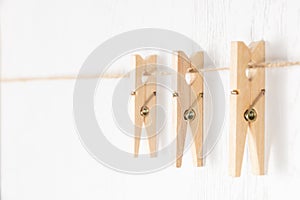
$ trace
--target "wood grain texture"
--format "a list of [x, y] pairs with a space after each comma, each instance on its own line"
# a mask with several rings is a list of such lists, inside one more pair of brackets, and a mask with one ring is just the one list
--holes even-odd
[[258, 100], [253, 108], [257, 113], [257, 118], [255, 121], [251, 122], [245, 120], [244, 113], [250, 108], [254, 101], [261, 92], [261, 90], [265, 90], [265, 69], [252, 69], [248, 72], [248, 64], [251, 63], [264, 62], [265, 58], [265, 43], [262, 41], [258, 42], [250, 43], [249, 49], [243, 42], [232, 42], [231, 52], [230, 77], [231, 96], [230, 97], [230, 121], [229, 166], [229, 173], [233, 176], [240, 176], [241, 174], [242, 164], [246, 139], [249, 128], [249, 147], [252, 164], [252, 170], [254, 174], [260, 175], [264, 175], [264, 146], [265, 122], [264, 118], [265, 112], [264, 96]]
[[[249, 124], [250, 129], [249, 130], [249, 136], [248, 134], [250, 156], [251, 162], [252, 172], [257, 175], [265, 175], [265, 91], [264, 94], [259, 99], [253, 108], [257, 111], [257, 119], [253, 122]], [[253, 70], [254, 72], [253, 77], [250, 82], [251, 104], [253, 103], [255, 99], [259, 96], [262, 90], [266, 91], [265, 90], [265, 69], [261, 68], [262, 69], [257, 69]], [[249, 45], [250, 50], [251, 54], [251, 62], [257, 63], [265, 61], [265, 42], [261, 41], [259, 42], [254, 42]]]
[[186, 56], [184, 52], [176, 52], [178, 53], [173, 56], [175, 56], [174, 60], [175, 62], [173, 66], [174, 66], [177, 72], [177, 91], [178, 95], [176, 103], [177, 117], [175, 122], [176, 130], [176, 167], [181, 167], [182, 163], [182, 158], [186, 139], [187, 125], [186, 121], [184, 121], [183, 115], [185, 110], [190, 106], [190, 89], [188, 85], [186, 84], [185, 77], [186, 71], [190, 66], [189, 58]]
[[[189, 162], [189, 152], [185, 155], [186, 165], [178, 170], [170, 167], [154, 174], [136, 176], [121, 174], [103, 167], [90, 156], [81, 145], [74, 128], [72, 101], [74, 86], [73, 81], [16, 83], [10, 84], [1, 84], [1, 200], [37, 200], [45, 198], [45, 193], [49, 199], [113, 199], [136, 200], [170, 199], [213, 200], [266, 200], [299, 199], [300, 171], [300, 139], [299, 135], [300, 91], [299, 68], [289, 69], [270, 69], [266, 71], [266, 129], [265, 142], [266, 176], [252, 176], [249, 153], [245, 148], [241, 177], [237, 179], [228, 176], [229, 104], [230, 98], [229, 73], [225, 71], [219, 72], [223, 84], [226, 102], [224, 127], [213, 150], [205, 158], [205, 167], [195, 169]], [[28, 77], [49, 76], [57, 74], [76, 74], [87, 57], [98, 45], [117, 34], [134, 29], [149, 27], [161, 28], [176, 31], [195, 40], [217, 67], [228, 67], [230, 63], [230, 41], [243, 41], [248, 42], [261, 40], [266, 40], [266, 61], [288, 60], [292, 61], [299, 60], [300, 44], [300, 6], [298, 0], [253, 0], [249, 1], [231, 0], [158, 0], [146, 1], [136, 0], [128, 1], [106, 0], [97, 1], [67, 0], [58, 1], [20, 0], [1, 0], [1, 76], [6, 77]], [[116, 136], [116, 142], [125, 134], [118, 131], [113, 120], [108, 119], [107, 114], [111, 113], [111, 109], [99, 107], [95, 112], [106, 122], [101, 126]], [[103, 84], [108, 97], [117, 80], [105, 80]], [[110, 99], [98, 94], [94, 103], [109, 103]], [[112, 69], [112, 73], [123, 73], [128, 70], [128, 65]], [[120, 143], [119, 147], [126, 146], [128, 152], [132, 152], [133, 143]], [[205, 123], [204, 135], [210, 123]], [[203, 110], [208, 117], [211, 110]], [[209, 102], [203, 101], [206, 109]]]
[[[190, 126], [192, 134], [192, 138], [194, 147], [194, 152], [195, 162], [198, 167], [203, 166], [203, 156], [202, 152], [203, 144], [203, 79], [201, 75], [197, 70], [196, 65], [199, 69], [203, 68], [203, 59], [204, 57], [202, 52], [198, 52], [193, 55], [190, 58], [183, 52], [180, 51], [175, 54], [173, 59], [174, 63], [173, 65], [176, 69], [177, 73], [177, 91], [178, 95], [176, 103], [176, 112], [173, 113], [177, 115], [175, 123], [177, 137], [176, 154], [176, 167], [181, 167], [182, 163], [182, 157], [184, 152], [186, 140], [187, 126]], [[188, 110], [192, 110], [195, 114], [195, 118], [188, 122], [184, 117], [184, 113]]]
[[196, 70], [198, 69], [202, 69], [204, 64], [204, 56], [203, 52], [197, 52], [190, 57], [192, 71], [190, 71], [192, 81], [190, 85], [191, 87], [191, 101], [192, 106], [191, 108], [195, 110], [196, 115], [196, 119], [190, 122], [190, 125], [193, 136], [192, 135], [194, 142], [194, 147], [195, 161], [197, 166], [199, 167], [203, 166], [203, 126], [204, 116], [203, 111], [204, 113], [203, 104], [203, 96], [204, 90], [203, 83], [204, 81], [202, 75]]
[[230, 175], [235, 176], [240, 176], [244, 152], [246, 137], [247, 133], [248, 123], [244, 118], [244, 113], [250, 104], [250, 84], [248, 84], [249, 80], [246, 76], [246, 70], [251, 57], [248, 47], [242, 42], [233, 42], [231, 51], [230, 78], [230, 83], [231, 91], [235, 90], [237, 94], [231, 95], [230, 98], [230, 123], [229, 156], [229, 171]]
[[[156, 103], [156, 76], [145, 76], [144, 74], [150, 71], [156, 71], [156, 62], [157, 58], [156, 55], [152, 55], [144, 59], [139, 55], [133, 55], [133, 65], [135, 68], [135, 94], [134, 96], [135, 104], [134, 108], [135, 130], [134, 156], [137, 157], [139, 152], [141, 137], [142, 128], [144, 123], [147, 133], [148, 141], [149, 145], [150, 155], [152, 157], [156, 156], [156, 145], [157, 147], [156, 138], [156, 107], [155, 109]], [[146, 105], [149, 109], [149, 114], [145, 116], [141, 116], [141, 108]], [[143, 80], [144, 77], [147, 80]]]

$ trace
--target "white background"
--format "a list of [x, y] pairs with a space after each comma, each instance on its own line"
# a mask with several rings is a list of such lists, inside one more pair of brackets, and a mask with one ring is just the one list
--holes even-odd
[[[299, 127], [300, 99], [300, 66], [281, 69], [268, 69], [266, 80], [266, 165], [267, 175], [260, 177], [252, 175], [246, 151], [241, 178], [232, 178], [228, 176], [228, 93], [226, 93], [226, 123], [220, 139], [213, 152], [207, 157], [205, 167], [196, 169], [190, 161], [188, 153], [180, 170], [173, 166], [154, 174], [137, 176], [118, 173], [101, 165], [91, 157], [81, 144], [75, 128], [73, 117], [73, 93], [74, 81], [44, 81], [9, 83], [1, 83], [1, 199], [5, 200], [74, 199], [122, 199], [126, 200], [149, 199], [203, 199], [207, 200], [220, 199], [226, 200], [255, 199], [286, 199], [295, 200], [300, 198], [300, 135]], [[197, 41], [218, 67], [229, 66], [230, 41], [241, 40], [247, 42], [262, 39], [266, 41], [266, 61], [291, 60], [300, 60], [300, 2], [296, 0], [255, 0], [251, 1], [231, 0], [212, 1], [206, 0], [164, 0], [122, 0], [45, 0], [1, 0], [1, 77], [20, 77], [76, 74], [87, 56], [100, 44], [114, 35], [134, 29], [147, 27], [169, 29], [183, 34]], [[229, 92], [229, 72], [220, 72], [225, 90]], [[111, 90], [113, 83], [107, 82], [107, 91]], [[118, 131], [111, 120], [110, 129]]]

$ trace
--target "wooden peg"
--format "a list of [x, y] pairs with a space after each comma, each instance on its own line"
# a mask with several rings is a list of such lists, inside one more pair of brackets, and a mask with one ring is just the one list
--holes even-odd
[[195, 54], [189, 59], [183, 52], [179, 51], [174, 56], [174, 65], [177, 71], [177, 92], [175, 97], [177, 100], [175, 112], [177, 116], [175, 124], [176, 124], [177, 141], [176, 163], [176, 167], [181, 167], [182, 163], [182, 159], [186, 137], [187, 125], [190, 125], [193, 136], [197, 166], [202, 166], [203, 164], [202, 154], [203, 132], [203, 79], [201, 75], [197, 70], [203, 68], [203, 53], [199, 52]]
[[261, 63], [265, 61], [265, 45], [264, 41], [260, 41], [251, 43], [248, 48], [243, 42], [232, 42], [231, 47], [230, 83], [231, 90], [230, 103], [230, 144], [229, 151], [230, 155], [229, 166], [229, 172], [231, 176], [237, 177], [241, 175], [241, 170], [246, 138], [248, 132], [249, 149], [252, 168], [252, 172], [257, 175], [264, 175], [264, 126], [265, 122], [264, 118], [265, 108], [265, 100], [264, 96], [265, 88], [265, 68], [249, 69], [248, 65], [251, 63]]
[[151, 158], [156, 156], [156, 144], [157, 146], [156, 137], [156, 84], [156, 76], [152, 75], [152, 72], [155, 72], [156, 68], [156, 62], [157, 58], [156, 55], [152, 55], [144, 59], [138, 55], [133, 55], [133, 64], [136, 70], [135, 73], [135, 86], [136, 90], [133, 92], [135, 99], [134, 107], [135, 123], [135, 135], [134, 154], [136, 158], [138, 156], [141, 137], [142, 127], [144, 123], [147, 134], [149, 146], [150, 154]]

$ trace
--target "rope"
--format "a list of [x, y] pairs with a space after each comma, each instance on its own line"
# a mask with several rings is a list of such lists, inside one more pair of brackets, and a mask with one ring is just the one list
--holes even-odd
[[210, 72], [219, 71], [228, 70], [231, 68], [227, 67], [222, 67], [224, 68], [208, 68], [200, 69], [199, 72]]
[[129, 77], [128, 74], [105, 74], [103, 75], [68, 75], [70, 76], [63, 75], [43, 77], [28, 77], [10, 78], [2, 78], [1, 77], [0, 82], [19, 82], [36, 81], [47, 81], [62, 80], [66, 80], [85, 79], [89, 79], [108, 78], [116, 78]]
[[[38, 81], [44, 81], [65, 80], [86, 79], [87, 79], [110, 78], [108, 79], [119, 78], [127, 78], [130, 76], [127, 74], [105, 74], [101, 75], [64, 75], [41, 77], [26, 77], [6, 78], [2, 78], [1, 77], [0, 82], [10, 82], [8, 83], [17, 82]], [[249, 63], [248, 67], [251, 68], [275, 68], [284, 67], [295, 66], [300, 65], [300, 61], [296, 61], [298, 62], [284, 62], [264, 63], [257, 63], [259, 64], [253, 63]], [[227, 67], [222, 67], [224, 68], [208, 68], [197, 70], [201, 73], [211, 72], [228, 70], [231, 68]], [[170, 75], [174, 73], [163, 72], [158, 75]]]
[[286, 67], [300, 65], [300, 61], [296, 61], [298, 62], [282, 62], [266, 63], [261, 63], [257, 64], [253, 63], [249, 63], [249, 68], [271, 68]]

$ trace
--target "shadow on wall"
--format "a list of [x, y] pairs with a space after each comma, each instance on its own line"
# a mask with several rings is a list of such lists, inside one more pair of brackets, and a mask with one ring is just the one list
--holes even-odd
[[[282, 173], [283, 171], [287, 171], [288, 165], [288, 139], [287, 135], [289, 122], [288, 121], [288, 97], [288, 75], [287, 71], [282, 71], [286, 69], [267, 69], [266, 74], [266, 111], [265, 142], [266, 146], [265, 153], [266, 157], [265, 161], [266, 165], [266, 173]], [[270, 61], [287, 60], [287, 55], [286, 51], [287, 47], [284, 39], [271, 42], [267, 40], [266, 47], [266, 61]]]

